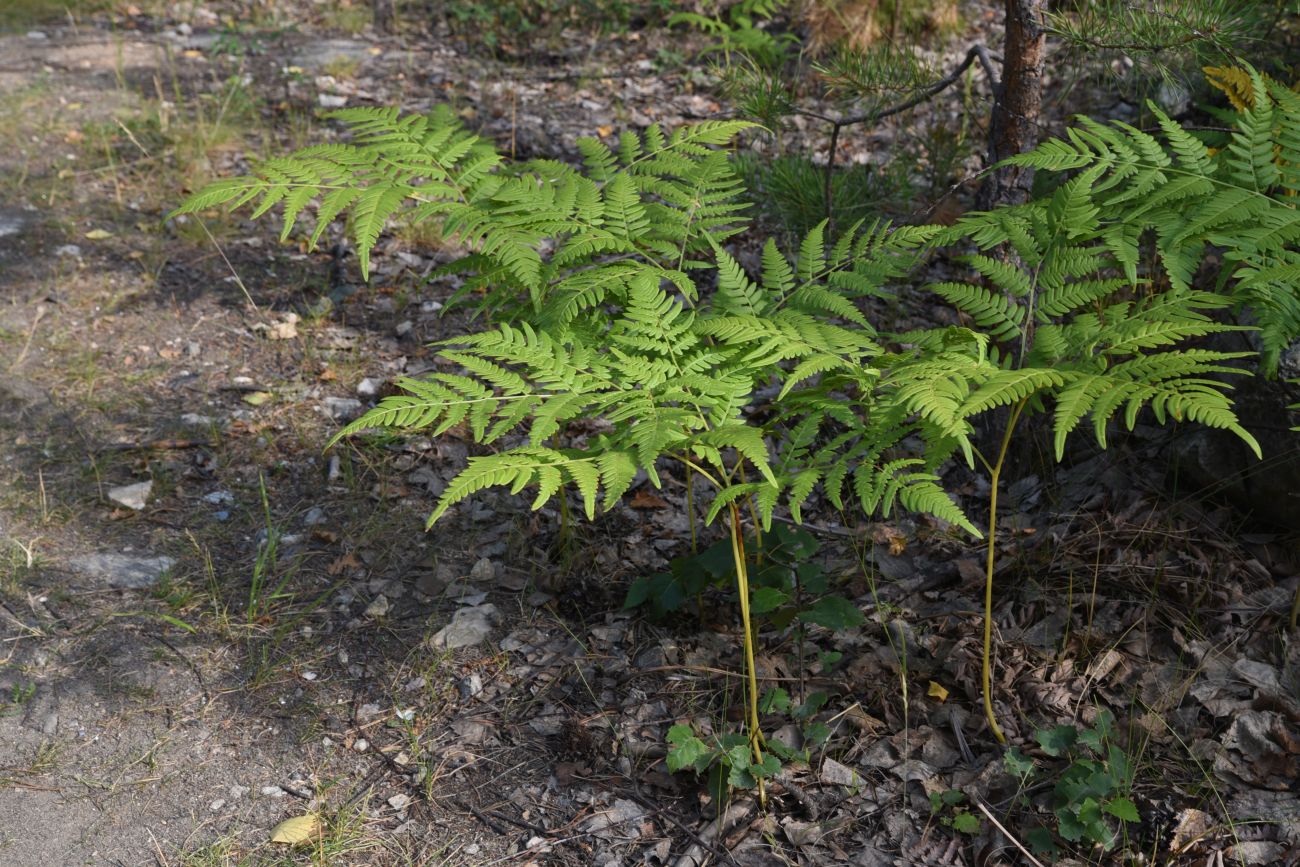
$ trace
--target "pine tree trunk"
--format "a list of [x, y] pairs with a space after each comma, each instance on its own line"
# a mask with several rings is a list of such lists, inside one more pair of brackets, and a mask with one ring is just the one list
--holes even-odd
[[[991, 120], [989, 160], [991, 164], [1033, 148], [1037, 141], [1037, 130], [1041, 104], [1045, 51], [1044, 11], [1048, 0], [1006, 0], [1004, 61], [1003, 72]], [[1032, 182], [1032, 169], [1004, 166], [988, 175], [977, 196], [977, 208], [988, 209], [999, 205], [1022, 203], [1028, 199]]]

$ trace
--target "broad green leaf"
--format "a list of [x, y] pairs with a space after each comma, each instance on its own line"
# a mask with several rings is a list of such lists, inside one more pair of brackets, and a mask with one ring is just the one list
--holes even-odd
[[811, 606], [799, 612], [798, 616], [800, 620], [834, 630], [849, 629], [860, 625], [866, 620], [860, 609], [852, 603], [842, 597], [830, 596], [819, 600]]

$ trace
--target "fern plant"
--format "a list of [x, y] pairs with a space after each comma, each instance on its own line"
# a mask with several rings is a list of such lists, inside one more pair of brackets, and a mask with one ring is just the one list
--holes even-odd
[[[973, 244], [975, 251], [959, 258], [979, 279], [935, 284], [932, 290], [968, 317], [978, 331], [973, 358], [934, 369], [935, 389], [922, 391], [915, 409], [943, 423], [950, 434], [961, 438], [967, 419], [1006, 407], [1003, 437], [991, 455], [960, 442], [990, 474], [982, 683], [986, 715], [993, 734], [1002, 742], [990, 697], [991, 621], [999, 480], [1015, 430], [1026, 412], [1051, 411], [1055, 454], [1061, 459], [1068, 435], [1087, 419], [1099, 444], [1105, 447], [1108, 424], [1120, 414], [1130, 429], [1145, 406], [1157, 419], [1195, 422], [1233, 431], [1259, 456], [1259, 444], [1238, 422], [1222, 376], [1244, 372], [1230, 363], [1248, 354], [1213, 351], [1190, 344], [1206, 335], [1241, 328], [1218, 321], [1214, 314], [1236, 304], [1251, 304], [1264, 325], [1265, 347], [1275, 352], [1292, 327], [1274, 315], [1286, 305], [1265, 306], [1260, 299], [1295, 294], [1295, 275], [1285, 264], [1295, 257], [1289, 241], [1300, 228], [1294, 210], [1270, 197], [1260, 185], [1246, 186], [1245, 171], [1272, 179], [1272, 146], [1245, 147], [1265, 126], [1243, 115], [1244, 129], [1234, 133], [1235, 150], [1219, 160], [1174, 122], [1158, 114], [1170, 145], [1125, 125], [1102, 126], [1086, 119], [1063, 140], [1051, 141], [1011, 162], [1071, 173], [1048, 199], [967, 216], [937, 241]], [[1224, 247], [1231, 275], [1220, 279], [1221, 292], [1195, 288], [1194, 277], [1210, 243]], [[949, 331], [928, 331], [898, 337], [921, 348], [905, 368], [933, 369], [932, 356], [952, 343]], [[1157, 265], [1148, 268], [1141, 250], [1150, 237]], [[1249, 211], [1250, 225], [1240, 222], [1235, 209]]]
[[[1197, 193], [1137, 192], [1155, 171], [1168, 186], [1192, 175], [1213, 185], [1214, 156], [1194, 150], [1191, 138], [1167, 121], [1173, 155], [1128, 128], [1087, 126], [1022, 158], [1047, 169], [1078, 170], [1046, 201], [969, 216], [953, 228], [858, 223], [833, 239], [822, 222], [806, 234], [792, 259], [770, 240], [762, 250], [760, 274], [750, 275], [724, 247], [745, 225], [740, 186], [723, 147], [748, 125], [715, 122], [623, 137], [615, 150], [592, 138], [581, 143], [582, 169], [551, 161], [512, 166], [442, 109], [423, 117], [365, 108], [336, 114], [353, 130], [352, 142], [305, 149], [195, 194], [180, 210], [191, 213], [221, 204], [252, 205], [256, 215], [282, 203], [286, 235], [315, 200], [314, 242], [339, 215], [346, 215], [364, 269], [387, 219], [405, 208], [415, 220], [438, 220], [473, 250], [452, 265], [493, 320], [492, 328], [441, 343], [446, 369], [399, 383], [405, 393], [387, 398], [334, 439], [372, 428], [427, 429], [436, 435], [460, 425], [485, 448], [443, 492], [430, 517], [430, 526], [459, 502], [488, 487], [534, 488], [533, 508], [575, 492], [588, 517], [617, 503], [641, 473], [658, 486], [663, 465], [673, 461], [714, 486], [706, 518], [726, 521], [737, 583], [747, 675], [748, 741], [756, 766], [764, 766], [742, 506], [766, 529], [780, 507], [798, 520], [811, 500], [887, 515], [897, 507], [928, 513], [978, 536], [981, 532], [940, 485], [940, 467], [952, 456], [983, 463], [991, 476], [983, 693], [991, 730], [1001, 740], [989, 693], [992, 583], [998, 484], [1015, 428], [1025, 412], [1052, 411], [1058, 456], [1068, 435], [1087, 418], [1104, 445], [1108, 423], [1121, 412], [1130, 427], [1141, 410], [1233, 430], [1251, 445], [1218, 378], [1236, 356], [1186, 345], [1225, 327], [1211, 317], [1238, 296], [1193, 288], [1188, 257], [1215, 239], [1226, 221], [1198, 218], [1193, 232], [1167, 224]], [[924, 255], [942, 247], [963, 247], [972, 279], [935, 285], [935, 292], [969, 317], [969, 326], [879, 336], [858, 303], [914, 269]], [[1009, 407], [1004, 436], [995, 453], [984, 455], [974, 436], [973, 418]], [[1284, 251], [1291, 223], [1261, 205], [1275, 234], [1250, 235], [1237, 249]], [[1141, 267], [1138, 244], [1151, 227], [1164, 269], [1157, 274]], [[1242, 254], [1240, 273], [1263, 264]]]
[[[352, 143], [312, 148], [258, 166], [254, 174], [202, 190], [179, 209], [191, 213], [220, 204], [253, 205], [255, 215], [283, 203], [286, 235], [313, 199], [318, 200], [313, 243], [335, 217], [345, 213], [364, 268], [387, 218], [407, 207], [415, 220], [439, 219], [474, 250], [448, 269], [467, 273], [497, 325], [442, 344], [442, 355], [455, 370], [398, 382], [405, 393], [387, 398], [334, 439], [372, 428], [429, 429], [436, 435], [462, 424], [475, 441], [500, 450], [475, 456], [445, 490], [429, 519], [430, 526], [460, 501], [488, 487], [535, 488], [534, 509], [575, 490], [588, 517], [615, 504], [642, 471], [657, 486], [663, 461], [675, 461], [715, 486], [706, 522], [724, 515], [732, 544], [748, 673], [749, 739], [757, 762], [763, 762], [741, 506], [749, 502], [764, 529], [782, 500], [794, 516], [819, 485], [839, 504], [847, 478], [863, 508], [887, 512], [897, 501], [975, 529], [937, 484], [931, 461], [890, 457], [885, 451], [916, 424], [888, 415], [872, 423], [896, 436], [887, 442], [836, 409], [831, 389], [871, 391], [879, 382], [872, 363], [884, 353], [854, 299], [877, 292], [886, 280], [909, 271], [935, 229], [857, 225], [828, 246], [820, 224], [806, 235], [793, 262], [769, 242], [754, 280], [722, 246], [742, 225], [741, 187], [721, 146], [748, 126], [743, 123], [704, 123], [667, 134], [654, 127], [641, 136], [625, 135], [616, 151], [595, 140], [582, 141], [583, 171], [553, 161], [508, 168], [489, 145], [460, 129], [446, 111], [415, 117], [366, 108], [336, 114], [353, 129]], [[758, 413], [758, 391], [776, 380], [782, 390], [851, 432], [830, 451], [814, 448], [815, 425], [785, 412]], [[577, 419], [596, 432], [579, 438], [567, 432]]]

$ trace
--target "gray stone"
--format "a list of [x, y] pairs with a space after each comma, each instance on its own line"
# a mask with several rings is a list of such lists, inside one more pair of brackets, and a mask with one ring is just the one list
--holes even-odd
[[483, 685], [481, 677], [478, 673], [472, 673], [459, 681], [458, 690], [462, 698], [466, 699], [474, 697], [480, 694], [483, 689]]
[[604, 839], [639, 837], [641, 833], [640, 823], [647, 813], [639, 803], [626, 799], [617, 799], [610, 807], [600, 810], [585, 823], [584, 830]]
[[491, 559], [484, 557], [476, 561], [470, 572], [470, 579], [475, 581], [484, 582], [490, 582], [494, 580], [496, 576], [496, 567]]
[[152, 557], [110, 553], [98, 553], [71, 558], [68, 563], [73, 570], [88, 577], [106, 582], [110, 587], [122, 589], [142, 589], [154, 586], [166, 571], [172, 568], [176, 562], [173, 558], [164, 556]]
[[495, 605], [489, 603], [460, 609], [454, 613], [452, 621], [431, 638], [431, 643], [434, 647], [452, 649], [476, 645], [484, 641], [490, 636], [495, 624], [499, 618], [499, 613]]
[[357, 393], [360, 397], [369, 399], [375, 397], [378, 393], [383, 384], [381, 380], [367, 377], [362, 379], [357, 386]]
[[153, 484], [152, 480], [113, 488], [108, 491], [108, 496], [110, 500], [128, 508], [138, 511], [145, 509]]
[[336, 421], [349, 421], [361, 414], [363, 407], [361, 402], [354, 398], [325, 397], [322, 408], [329, 417]]

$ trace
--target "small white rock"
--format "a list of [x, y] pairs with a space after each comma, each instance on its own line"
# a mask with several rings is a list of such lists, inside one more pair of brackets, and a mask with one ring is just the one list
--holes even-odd
[[317, 673], [311, 671], [307, 671], [302, 673], [302, 678], [307, 681], [315, 681], [317, 678]]
[[282, 797], [286, 794], [284, 790], [277, 785], [263, 786], [260, 790], [261, 795], [267, 797], [272, 797], [277, 798]]
[[109, 499], [121, 505], [136, 511], [143, 510], [146, 506], [153, 482], [149, 480], [144, 482], [112, 488], [108, 492]]
[[356, 391], [359, 396], [365, 398], [372, 398], [376, 396], [383, 384], [381, 380], [367, 377], [362, 379], [358, 384]]
[[398, 794], [391, 797], [387, 800], [388, 805], [396, 810], [404, 810], [409, 804], [411, 799], [408, 795], [402, 794]]
[[360, 738], [353, 742], [352, 748], [355, 752], [360, 753], [366, 752], [369, 746], [368, 740], [364, 738]]
[[402, 337], [413, 331], [413, 322], [409, 320], [404, 320], [396, 325], [395, 332], [398, 337]]
[[226, 802], [224, 799], [217, 799], [210, 803], [209, 807], [212, 812], [216, 812], [220, 810], [225, 806]]

